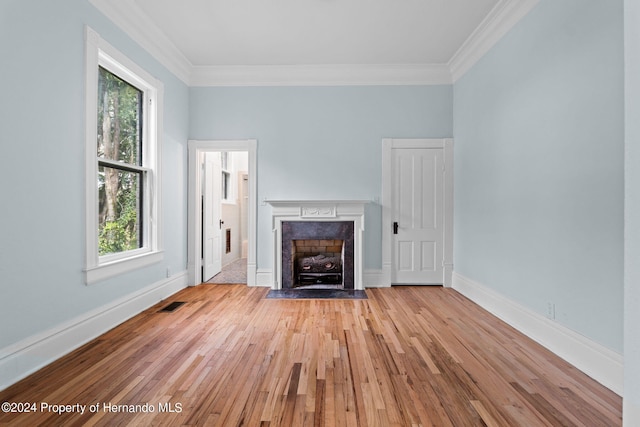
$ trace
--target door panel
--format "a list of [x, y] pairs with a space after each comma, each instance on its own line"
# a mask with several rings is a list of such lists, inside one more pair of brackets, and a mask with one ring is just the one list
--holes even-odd
[[405, 148], [392, 150], [392, 158], [393, 194], [392, 198], [393, 220], [398, 222], [398, 233], [393, 235], [392, 258], [394, 264], [392, 270], [392, 283], [421, 284], [443, 284], [443, 221], [444, 203], [443, 174], [444, 166], [442, 148]]
[[398, 269], [404, 271], [411, 271], [415, 268], [413, 267], [414, 253], [414, 242], [410, 241], [398, 241], [397, 248], [398, 246]]
[[422, 271], [432, 271], [436, 269], [437, 259], [437, 250], [435, 242], [429, 242], [422, 242], [422, 258], [421, 267]]
[[221, 230], [220, 222], [221, 220], [221, 157], [219, 152], [205, 153], [203, 181], [203, 193], [204, 197], [203, 204], [203, 274], [202, 281], [206, 281], [220, 272], [222, 265], [222, 253]]

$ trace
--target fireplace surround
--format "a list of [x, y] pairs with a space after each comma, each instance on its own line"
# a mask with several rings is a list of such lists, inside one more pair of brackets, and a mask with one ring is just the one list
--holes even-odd
[[[364, 290], [363, 281], [362, 239], [364, 226], [364, 208], [368, 201], [355, 200], [265, 200], [272, 208], [273, 241], [275, 250], [272, 289], [297, 289], [313, 283], [335, 285], [328, 287], [349, 290]], [[300, 258], [314, 258], [320, 264], [341, 264], [340, 273], [330, 268], [325, 276], [319, 271], [312, 274], [310, 270], [314, 268], [311, 260], [307, 260], [308, 271], [301, 271], [295, 267]]]

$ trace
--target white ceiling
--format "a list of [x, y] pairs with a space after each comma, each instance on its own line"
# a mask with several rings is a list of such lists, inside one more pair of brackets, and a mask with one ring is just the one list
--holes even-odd
[[168, 37], [193, 65], [298, 65], [341, 64], [446, 64], [499, 0], [180, 0], [135, 0], [142, 10]]
[[[438, 79], [442, 79], [442, 69], [451, 79], [458, 58], [475, 57], [487, 43], [486, 39], [497, 39], [535, 5], [538, 0], [180, 0], [89, 0], [189, 84], [195, 78], [199, 83], [227, 78], [233, 80], [232, 73], [253, 79], [258, 74], [248, 70], [272, 71], [275, 66], [280, 74], [285, 70], [315, 67], [315, 78], [319, 77], [318, 66], [326, 75], [328, 70], [334, 73], [327, 79], [336, 80], [349, 67], [356, 67], [360, 75], [370, 72], [372, 79], [402, 79], [415, 81], [437, 69]], [[297, 80], [306, 78], [298, 73]]]

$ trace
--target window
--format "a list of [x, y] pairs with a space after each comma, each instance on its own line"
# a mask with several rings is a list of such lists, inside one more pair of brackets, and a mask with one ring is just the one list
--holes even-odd
[[231, 176], [229, 165], [229, 152], [221, 152], [221, 167], [222, 171], [221, 173], [222, 195], [222, 200], [227, 202], [231, 202], [232, 197]]
[[92, 29], [86, 28], [86, 127], [87, 151], [86, 184], [87, 208], [86, 216], [87, 252], [86, 278], [88, 284], [162, 260], [159, 220], [159, 162], [162, 86], [158, 81], [103, 40]]
[[98, 255], [106, 255], [141, 248], [143, 244], [144, 217], [142, 208], [146, 194], [141, 190], [147, 171], [142, 165], [142, 152], [144, 103], [144, 92], [104, 68], [99, 67], [97, 114], [97, 127], [98, 197], [99, 202], [98, 217]]

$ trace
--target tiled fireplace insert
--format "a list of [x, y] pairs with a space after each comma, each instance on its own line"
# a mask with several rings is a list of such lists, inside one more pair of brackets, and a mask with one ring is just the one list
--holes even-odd
[[325, 286], [341, 289], [354, 289], [354, 221], [282, 221], [282, 289], [291, 289], [306, 286]]

